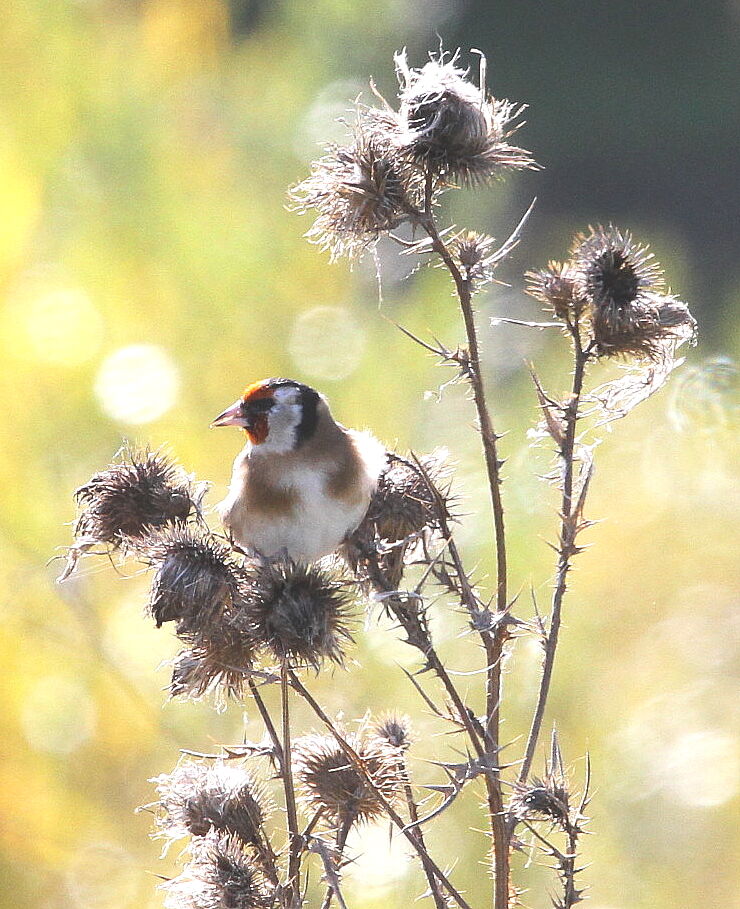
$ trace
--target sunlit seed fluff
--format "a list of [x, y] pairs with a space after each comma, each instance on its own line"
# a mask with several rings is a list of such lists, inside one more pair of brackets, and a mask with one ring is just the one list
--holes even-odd
[[398, 129], [392, 113], [376, 110], [369, 112], [360, 108], [354, 132], [354, 140], [346, 146], [330, 145], [324, 157], [313, 163], [311, 175], [289, 191], [289, 198], [295, 210], [301, 212], [313, 210], [316, 214], [315, 222], [305, 236], [330, 253], [333, 260], [342, 255], [355, 256], [374, 244], [378, 238], [411, 217], [411, 207], [417, 192], [418, 177], [403, 159], [395, 154], [389, 139]]
[[588, 303], [578, 285], [578, 273], [571, 262], [561, 263], [551, 260], [545, 269], [537, 271], [530, 271], [525, 274], [527, 281], [527, 292], [549, 309], [560, 319], [567, 320], [574, 324], [578, 321]]
[[287, 560], [255, 564], [250, 571], [248, 603], [240, 619], [259, 644], [268, 648], [277, 658], [318, 667], [325, 659], [342, 663], [344, 646], [352, 640], [350, 629], [355, 593], [352, 585], [334, 563], [298, 563]]
[[142, 543], [142, 552], [148, 561], [156, 570], [150, 590], [149, 609], [158, 627], [169, 621], [176, 621], [178, 633], [195, 632], [215, 623], [225, 623], [241, 605], [245, 572], [235, 560], [230, 549], [202, 527], [179, 523], [172, 525], [150, 534]]
[[362, 771], [355, 766], [333, 736], [313, 734], [299, 738], [294, 743], [293, 752], [294, 770], [302, 800], [310, 811], [322, 810], [328, 819], [341, 824], [372, 819], [384, 812], [383, 804], [376, 791], [380, 792], [384, 800], [391, 803], [399, 793], [404, 781], [404, 775], [399, 765], [397, 750], [378, 738], [347, 735], [344, 739], [361, 760]]
[[164, 905], [167, 909], [267, 909], [274, 905], [274, 889], [270, 886], [256, 862], [252, 851], [244, 848], [236, 837], [211, 835], [195, 850], [192, 860], [188, 862], [181, 874], [161, 885], [166, 894]]
[[118, 460], [96, 474], [85, 484], [76, 490], [75, 495], [80, 511], [74, 530], [75, 542], [70, 551], [67, 566], [60, 581], [72, 572], [81, 554], [96, 544], [103, 544], [111, 549], [136, 547], [138, 541], [152, 529], [187, 519], [192, 512], [197, 512], [205, 486], [197, 487], [178, 465], [162, 453], [125, 446], [119, 453]]
[[631, 356], [639, 359], [658, 360], [671, 355], [677, 344], [695, 339], [696, 323], [685, 303], [665, 291], [662, 271], [647, 247], [636, 243], [629, 234], [612, 227], [599, 227], [590, 229], [589, 234], [576, 237], [572, 252], [572, 261], [577, 274], [577, 287], [589, 303], [595, 351], [599, 356]]
[[488, 97], [484, 86], [477, 87], [469, 80], [467, 72], [456, 65], [459, 52], [451, 56], [442, 52], [419, 69], [410, 68], [405, 50], [394, 57], [400, 86], [399, 96], [402, 131], [399, 147], [401, 151], [439, 176], [470, 182], [490, 179], [507, 168], [522, 169], [536, 166], [528, 151], [510, 144], [507, 140], [521, 124], [517, 122], [524, 108], [507, 101]]
[[171, 773], [162, 775], [154, 779], [159, 797], [155, 837], [166, 839], [166, 849], [171, 842], [187, 836], [204, 837], [212, 830], [233, 835], [246, 845], [254, 846], [257, 852], [264, 850], [265, 839], [263, 825], [272, 808], [265, 789], [240, 763], [219, 761], [209, 764], [184, 757]]

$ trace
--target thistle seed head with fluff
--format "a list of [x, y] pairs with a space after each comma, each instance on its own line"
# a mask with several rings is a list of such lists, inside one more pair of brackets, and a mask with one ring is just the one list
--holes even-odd
[[510, 807], [513, 814], [519, 819], [527, 819], [532, 818], [550, 820], [566, 831], [571, 829], [569, 794], [565, 781], [556, 775], [549, 774], [543, 779], [533, 778], [528, 783], [516, 785]]
[[507, 140], [520, 125], [516, 122], [524, 108], [507, 101], [488, 97], [484, 84], [476, 87], [468, 77], [468, 72], [456, 66], [460, 51], [451, 56], [442, 52], [419, 69], [410, 68], [405, 50], [394, 56], [400, 87], [399, 96], [402, 133], [398, 142], [399, 151], [440, 177], [467, 182], [484, 181], [502, 172], [506, 168], [521, 169], [537, 167], [527, 151], [510, 144]]
[[262, 849], [264, 841], [263, 825], [273, 807], [264, 788], [242, 765], [220, 761], [210, 764], [183, 758], [172, 773], [161, 775], [154, 779], [159, 797], [155, 837], [167, 840], [165, 851], [171, 842], [188, 836], [205, 837], [212, 830], [238, 837], [243, 844]]
[[638, 359], [659, 360], [685, 340], [694, 341], [697, 325], [685, 304], [666, 291], [661, 269], [646, 246], [637, 244], [628, 232], [622, 232], [611, 226], [590, 228], [589, 234], [576, 236], [571, 254], [577, 277], [578, 292], [588, 301], [595, 349], [599, 356], [631, 356]]
[[193, 513], [198, 511], [205, 486], [196, 487], [180, 467], [162, 453], [125, 446], [120, 451], [116, 460], [76, 490], [75, 496], [81, 511], [74, 527], [75, 544], [70, 550], [67, 565], [59, 581], [71, 574], [80, 556], [96, 544], [102, 544], [114, 550], [120, 548], [135, 548], [140, 539], [152, 529], [184, 521]]
[[[345, 740], [358, 756], [365, 774], [356, 768], [333, 736], [313, 734], [299, 738], [294, 742], [293, 755], [295, 774], [300, 788], [302, 800], [311, 811], [322, 810], [327, 818], [338, 823], [370, 820], [383, 812], [383, 805], [373, 788], [380, 792], [386, 801], [393, 802], [405, 780], [399, 766], [397, 750], [374, 736], [345, 735]], [[373, 783], [372, 787], [367, 780], [367, 775]]]
[[342, 255], [355, 256], [374, 244], [379, 237], [410, 218], [411, 203], [417, 199], [419, 177], [404, 159], [395, 154], [388, 140], [398, 129], [392, 112], [374, 110], [370, 113], [359, 110], [352, 143], [346, 146], [332, 145], [328, 147], [326, 156], [313, 163], [311, 175], [288, 192], [294, 209], [299, 212], [315, 210], [317, 217], [306, 238], [329, 251], [333, 261]]
[[378, 738], [386, 742], [392, 747], [404, 752], [412, 745], [412, 737], [411, 720], [407, 715], [394, 712], [380, 718], [372, 727], [372, 733]]
[[261, 646], [266, 646], [279, 660], [286, 659], [318, 668], [325, 658], [341, 664], [344, 645], [351, 640], [350, 623], [355, 593], [348, 579], [344, 577], [336, 563], [297, 563], [290, 561], [274, 561], [255, 564], [250, 570], [247, 604], [238, 621]]
[[577, 285], [578, 273], [574, 265], [569, 262], [563, 264], [551, 260], [545, 269], [537, 271], [530, 271], [525, 274], [528, 284], [526, 289], [528, 293], [547, 307], [559, 318], [576, 324], [589, 304]]
[[218, 710], [224, 710], [226, 697], [241, 698], [244, 692], [245, 685], [256, 658], [258, 646], [249, 630], [239, 629], [226, 622], [215, 623], [194, 634], [181, 635], [190, 647], [179, 654], [174, 661], [169, 690], [171, 697], [199, 699], [210, 692], [216, 693], [216, 706]]
[[188, 863], [181, 874], [161, 885], [167, 894], [164, 905], [168, 909], [267, 909], [274, 905], [275, 896], [273, 887], [268, 883], [256, 862], [251, 850], [244, 848], [237, 837], [210, 835], [194, 851], [193, 859]]
[[214, 623], [226, 623], [242, 605], [246, 575], [242, 566], [236, 562], [230, 549], [201, 527], [187, 525], [180, 523], [158, 530], [142, 541], [142, 551], [150, 565], [156, 569], [150, 592], [149, 609], [158, 627], [169, 621], [176, 621], [179, 634], [197, 632]]

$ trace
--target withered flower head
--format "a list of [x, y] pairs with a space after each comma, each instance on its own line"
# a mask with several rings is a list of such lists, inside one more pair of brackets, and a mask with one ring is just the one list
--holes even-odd
[[318, 667], [325, 658], [341, 664], [345, 642], [352, 640], [349, 628], [354, 592], [347, 578], [341, 574], [337, 564], [299, 563], [283, 560], [253, 565], [250, 574], [248, 603], [240, 619], [250, 631], [256, 641], [269, 648], [278, 659], [287, 659]]
[[528, 152], [511, 144], [507, 141], [521, 124], [516, 122], [524, 108], [505, 100], [498, 100], [488, 96], [484, 85], [475, 86], [468, 77], [468, 73], [457, 66], [459, 51], [451, 56], [442, 52], [419, 69], [410, 68], [405, 50], [394, 56], [400, 87], [399, 95], [402, 132], [398, 145], [401, 151], [439, 176], [469, 182], [486, 180], [498, 174], [505, 168], [523, 169], [536, 167]]
[[258, 852], [264, 850], [265, 839], [262, 825], [272, 808], [264, 787], [241, 765], [219, 761], [210, 765], [189, 759], [182, 759], [171, 774], [164, 774], [154, 779], [159, 797], [155, 837], [167, 839], [167, 847], [173, 841], [187, 836], [204, 837], [212, 830], [237, 836], [243, 844], [253, 846]]
[[390, 713], [375, 722], [372, 730], [373, 734], [393, 747], [402, 751], [406, 751], [412, 743], [411, 721], [407, 715], [398, 713]]
[[[369, 820], [381, 814], [384, 806], [373, 787], [388, 801], [394, 801], [404, 781], [396, 750], [376, 737], [344, 736], [345, 740], [359, 757], [364, 773], [355, 767], [333, 736], [313, 734], [299, 738], [294, 742], [293, 757], [296, 777], [301, 790], [301, 797], [311, 811], [322, 810], [328, 819], [341, 823]], [[368, 775], [373, 785], [368, 784]]]
[[176, 621], [178, 633], [195, 632], [213, 623], [226, 621], [241, 604], [245, 574], [243, 569], [234, 559], [229, 548], [203, 528], [180, 523], [172, 525], [150, 534], [142, 543], [142, 552], [156, 571], [150, 590], [149, 609], [158, 627], [169, 621]]
[[568, 790], [564, 780], [554, 775], [547, 775], [544, 779], [532, 778], [530, 782], [523, 784], [517, 784], [511, 802], [511, 810], [515, 817], [522, 819], [533, 817], [550, 820], [566, 831], [571, 828], [569, 797]]
[[451, 498], [447, 478], [449, 473], [442, 451], [421, 457], [418, 464], [389, 452], [387, 465], [380, 477], [364, 519], [343, 546], [343, 555], [358, 578], [380, 590], [395, 590], [402, 579], [406, 551], [417, 537], [427, 530], [436, 532], [444, 519], [449, 517]]
[[236, 628], [228, 622], [219, 623], [215, 622], [203, 632], [183, 636], [190, 646], [175, 658], [169, 690], [171, 696], [198, 699], [210, 692], [215, 692], [217, 709], [224, 710], [227, 695], [238, 699], [242, 696], [247, 678], [256, 657], [257, 645], [249, 629]]
[[164, 905], [169, 909], [269, 909], [274, 903], [274, 892], [256, 863], [251, 852], [243, 847], [237, 838], [225, 836], [210, 836], [196, 851], [194, 856], [179, 876], [160, 885], [167, 893]]
[[315, 210], [317, 217], [306, 238], [329, 251], [333, 261], [341, 255], [355, 256], [374, 244], [381, 235], [395, 228], [410, 217], [410, 202], [415, 196], [418, 177], [405, 161], [395, 153], [387, 138], [398, 130], [393, 112], [359, 110], [352, 143], [346, 146], [330, 145], [324, 157], [313, 163], [311, 175], [288, 192], [295, 211]]
[[73, 570], [81, 554], [96, 544], [103, 544], [113, 549], [134, 544], [151, 529], [186, 520], [191, 513], [197, 511], [205, 487], [196, 488], [190, 479], [178, 465], [161, 453], [125, 447], [119, 452], [117, 460], [95, 475], [74, 493], [81, 511], [74, 527], [75, 544], [70, 551], [67, 566], [59, 580], [66, 578]]
[[576, 323], [588, 304], [578, 286], [578, 274], [574, 265], [569, 262], [563, 264], [551, 260], [545, 269], [537, 271], [530, 271], [525, 274], [528, 284], [526, 289], [528, 293], [554, 312], [556, 317]]
[[464, 278], [475, 286], [491, 280], [495, 266], [491, 257], [491, 251], [495, 241], [492, 237], [472, 231], [466, 231], [456, 237], [451, 245], [452, 253], [460, 268]]
[[686, 340], [693, 341], [696, 330], [696, 323], [685, 304], [665, 291], [662, 271], [647, 247], [637, 244], [627, 232], [622, 232], [613, 227], [599, 227], [591, 229], [589, 234], [576, 237], [572, 253], [572, 261], [576, 271], [578, 291], [589, 301], [595, 351], [600, 356], [632, 356], [639, 359], [658, 360], [671, 353], [676, 346]]

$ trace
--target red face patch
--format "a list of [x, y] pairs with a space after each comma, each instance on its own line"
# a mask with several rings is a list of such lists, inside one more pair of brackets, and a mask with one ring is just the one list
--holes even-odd
[[267, 438], [269, 429], [268, 424], [268, 419], [266, 414], [259, 414], [245, 431], [250, 441], [254, 445], [262, 444]]
[[259, 381], [249, 385], [245, 390], [242, 399], [246, 402], [263, 398], [272, 397], [273, 392], [271, 388], [264, 383], [264, 381]]
[[[264, 442], [267, 438], [269, 430], [267, 412], [259, 412], [259, 408], [249, 409], [250, 415], [249, 426], [244, 429], [252, 445], [258, 445]], [[273, 391], [263, 380], [251, 384], [245, 389], [242, 399], [246, 405], [252, 404], [273, 397]]]

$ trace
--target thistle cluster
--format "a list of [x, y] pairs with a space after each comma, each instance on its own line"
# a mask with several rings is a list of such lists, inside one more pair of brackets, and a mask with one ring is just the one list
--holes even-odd
[[250, 774], [243, 765], [221, 761], [210, 764], [186, 758], [170, 773], [154, 778], [159, 798], [150, 808], [155, 812], [155, 830], [152, 837], [165, 839], [164, 853], [172, 842], [188, 837], [189, 858], [181, 874], [165, 883], [167, 907], [255, 909], [272, 905], [279, 877], [277, 860], [265, 824], [275, 809], [263, 784]]
[[427, 216], [435, 196], [450, 184], [487, 181], [509, 169], [534, 168], [535, 164], [529, 153], [508, 141], [517, 128], [524, 107], [490, 97], [484, 84], [475, 85], [467, 72], [458, 66], [459, 52], [451, 56], [441, 51], [418, 70], [409, 66], [405, 50], [394, 57], [399, 86], [396, 109], [383, 98], [381, 108], [358, 105], [349, 143], [327, 147], [325, 156], [313, 164], [310, 176], [292, 188], [289, 195], [293, 207], [302, 213], [313, 209], [317, 218], [305, 236], [330, 252], [332, 260], [342, 255], [356, 256], [403, 223], [418, 224]]
[[544, 270], [528, 272], [528, 292], [547, 306], [567, 325], [584, 331], [593, 353], [600, 357], [631, 357], [638, 360], [659, 361], [671, 356], [679, 344], [695, 339], [696, 323], [686, 305], [666, 289], [661, 269], [648, 247], [635, 242], [629, 232], [599, 226], [575, 237], [571, 247], [569, 260], [564, 263], [551, 261]]

